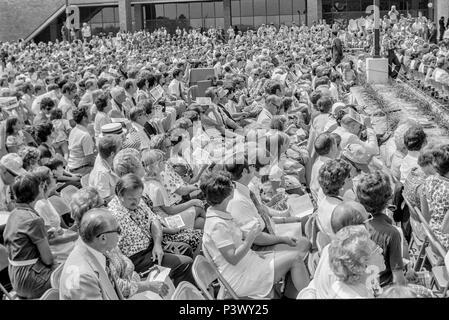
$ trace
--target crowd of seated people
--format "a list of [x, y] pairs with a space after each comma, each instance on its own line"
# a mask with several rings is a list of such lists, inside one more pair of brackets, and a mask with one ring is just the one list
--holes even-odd
[[[0, 224], [1, 284], [18, 299], [38, 299], [52, 287], [63, 300], [94, 299], [168, 299], [172, 288], [185, 281], [200, 287], [201, 272], [194, 272], [194, 260], [203, 255], [237, 296], [243, 298], [338, 299], [392, 297], [428, 297], [434, 294], [411, 268], [411, 214], [405, 214], [405, 202], [418, 209], [444, 251], [449, 248], [449, 146], [431, 140], [419, 125], [403, 120], [389, 141], [387, 153], [379, 141], [371, 120], [362, 107], [344, 100], [350, 87], [356, 84], [359, 71], [336, 47], [349, 44], [349, 40], [335, 41], [336, 37], [346, 33], [324, 23], [311, 26], [262, 26], [256, 31], [233, 34], [227, 42], [213, 32], [203, 33], [193, 30], [170, 35], [164, 28], [151, 32], [119, 33], [112, 39], [95, 36], [88, 42], [25, 43], [2, 43], [0, 94], [10, 104], [2, 106], [0, 129]], [[197, 68], [209, 69], [209, 86], [201, 95], [190, 78]], [[169, 268], [165, 282], [146, 277], [154, 268]], [[391, 29], [404, 21], [398, 16]], [[406, 28], [399, 35], [408, 36]], [[60, 281], [51, 280], [57, 273]], [[431, 269], [427, 260], [423, 268]]]

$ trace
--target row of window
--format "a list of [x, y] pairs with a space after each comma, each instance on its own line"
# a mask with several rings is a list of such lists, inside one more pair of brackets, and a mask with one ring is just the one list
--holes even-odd
[[[369, 6], [373, 5], [373, 0], [322, 0], [323, 13], [349, 12], [360, 11], [364, 12]], [[427, 9], [428, 0], [380, 0], [380, 11], [389, 11], [394, 4], [397, 10], [422, 10]]]

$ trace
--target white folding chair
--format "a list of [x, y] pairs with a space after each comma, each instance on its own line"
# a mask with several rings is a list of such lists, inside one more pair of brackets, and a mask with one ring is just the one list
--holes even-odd
[[77, 192], [79, 189], [74, 186], [70, 185], [68, 185], [68, 186], [61, 190], [60, 194], [62, 199], [66, 202], [67, 205], [69, 205], [71, 201], [73, 194]]
[[204, 296], [201, 293], [195, 286], [190, 283], [186, 281], [181, 281], [183, 282], [179, 283], [171, 298], [171, 300], [205, 300]]
[[89, 186], [89, 179], [90, 175], [89, 173], [85, 175], [81, 178], [80, 182], [82, 187], [85, 188]]

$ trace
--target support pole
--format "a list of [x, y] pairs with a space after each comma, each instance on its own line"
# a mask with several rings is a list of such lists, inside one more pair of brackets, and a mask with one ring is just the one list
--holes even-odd
[[380, 57], [380, 0], [374, 0], [374, 57]]

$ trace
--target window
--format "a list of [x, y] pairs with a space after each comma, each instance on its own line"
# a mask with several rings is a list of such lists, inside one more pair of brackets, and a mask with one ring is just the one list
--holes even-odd
[[275, 25], [279, 25], [279, 16], [268, 16], [267, 19], [267, 23], [269, 24], [273, 23]]
[[238, 25], [237, 26], [241, 24], [241, 18], [239, 17], [232, 17], [232, 26]]
[[155, 5], [155, 13], [156, 13], [155, 17], [156, 19], [160, 17], [164, 17], [164, 6], [162, 4], [159, 4]]
[[347, 0], [347, 11], [362, 11], [361, 9], [361, 5], [360, 0]]
[[215, 17], [224, 17], [224, 15], [223, 2], [221, 1], [217, 2], [215, 2]]
[[[293, 15], [297, 14], [298, 9], [302, 14], [303, 14], [305, 10], [305, 1], [307, 0], [294, 0], [292, 4], [293, 4]], [[323, 0], [323, 13], [324, 11], [324, 3], [325, 1]]]
[[206, 28], [210, 28], [215, 27], [215, 19], [213, 18], [208, 18], [204, 19], [205, 21], [205, 26]]
[[281, 15], [280, 18], [280, 23], [283, 23], [288, 26], [292, 25], [292, 21], [293, 21], [292, 15]]
[[175, 19], [177, 18], [176, 11], [176, 4], [166, 4], [165, 3], [164, 8], [165, 17], [169, 19]]
[[216, 18], [216, 26], [219, 27], [224, 28], [224, 18]]
[[272, 1], [267, 1], [267, 9], [268, 15], [278, 15], [279, 13], [279, 4], [278, 0], [270, 0]]
[[[292, 0], [280, 0], [280, 14], [282, 15], [286, 15], [297, 14], [297, 12], [296, 11], [292, 11]], [[302, 1], [295, 0], [295, 2], [300, 2]]]
[[231, 15], [234, 17], [239, 17], [240, 15], [240, 1], [238, 0], [233, 0], [231, 3]]
[[202, 14], [203, 18], [210, 18], [215, 16], [215, 14], [214, 3], [207, 3], [203, 2], [202, 5]]
[[195, 28], [202, 27], [202, 19], [190, 19], [190, 24], [192, 28]]
[[181, 3], [177, 4], [177, 18], [180, 19], [184, 18], [187, 19], [189, 18], [189, 9], [188, 4], [184, 4]]
[[102, 10], [99, 10], [98, 13], [93, 16], [90, 20], [91, 23], [99, 23], [101, 24], [103, 20], [102, 17]]
[[254, 19], [254, 26], [257, 27], [261, 26], [262, 24], [266, 24], [266, 16], [255, 16]]
[[103, 21], [104, 23], [113, 22], [115, 21], [114, 14], [114, 8], [112, 7], [106, 7], [102, 9], [103, 15]]
[[201, 7], [201, 3], [190, 3], [190, 17], [193, 18], [201, 18], [202, 14]]
[[254, 15], [257, 16], [264, 16], [267, 14], [266, 11], [266, 1], [264, 0], [254, 0]]
[[253, 17], [242, 17], [241, 20], [241, 24], [246, 27], [252, 27], [253, 25]]
[[249, 16], [253, 16], [253, 1], [251, 0], [241, 0], [241, 14], [242, 18], [243, 16], [247, 17]]

